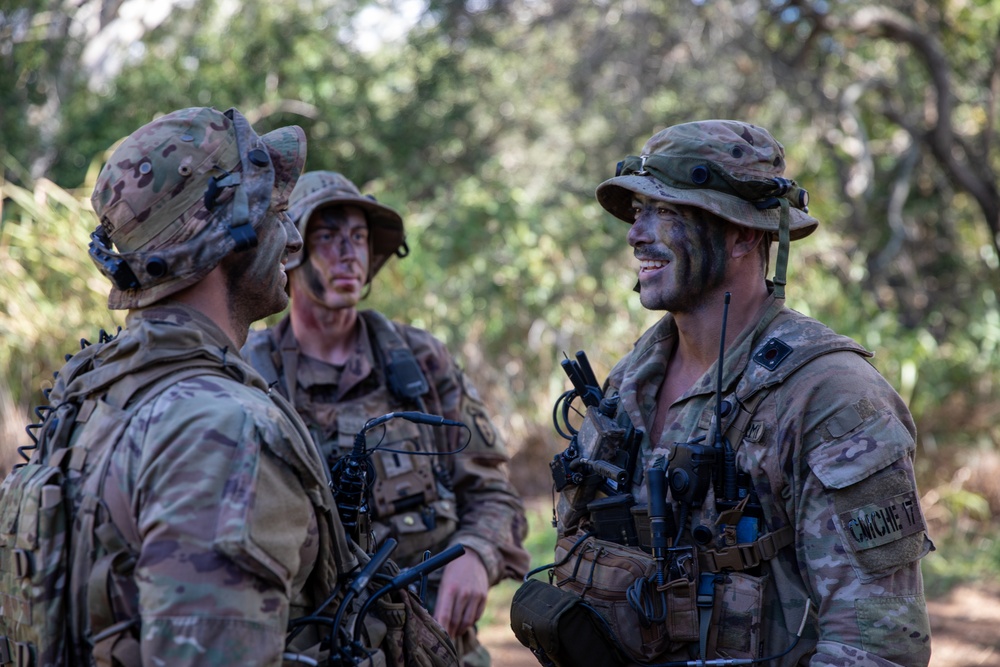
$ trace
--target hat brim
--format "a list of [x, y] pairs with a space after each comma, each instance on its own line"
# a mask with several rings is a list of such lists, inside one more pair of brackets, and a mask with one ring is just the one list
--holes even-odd
[[306, 137], [303, 130], [298, 126], [285, 126], [261, 136], [261, 140], [267, 147], [271, 157], [275, 172], [275, 178], [272, 205], [284, 206], [291, 194], [305, 164], [307, 149]]
[[353, 206], [362, 210], [368, 223], [371, 242], [371, 254], [368, 280], [374, 276], [405, 241], [405, 232], [401, 215], [392, 209], [366, 197], [345, 196], [339, 193], [328, 194], [318, 191], [312, 195], [298, 200], [289, 210], [289, 215], [297, 224], [301, 221], [308, 221], [315, 212], [323, 208]]
[[[642, 194], [657, 200], [700, 208], [736, 225], [778, 233], [781, 214], [780, 207], [761, 210], [748, 201], [713, 190], [674, 188], [649, 175], [629, 175], [609, 179], [598, 186], [596, 196], [600, 205], [617, 218], [631, 224], [634, 220], [632, 201], [635, 194]], [[796, 240], [806, 237], [818, 227], [819, 221], [797, 208], [789, 207], [789, 224], [791, 240]]]

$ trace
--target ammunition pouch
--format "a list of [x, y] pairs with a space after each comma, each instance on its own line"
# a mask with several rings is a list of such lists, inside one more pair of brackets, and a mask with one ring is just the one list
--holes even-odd
[[708, 638], [708, 645], [711, 651], [710, 656], [732, 659], [756, 659], [762, 657], [762, 622], [764, 591], [768, 576], [758, 577], [739, 572], [725, 572], [717, 577], [714, 605]]
[[375, 612], [386, 625], [386, 636], [381, 645], [386, 655], [388, 667], [402, 667], [412, 665], [423, 667], [457, 667], [459, 662], [454, 643], [443, 628], [437, 623], [410, 590], [404, 589], [376, 601]]

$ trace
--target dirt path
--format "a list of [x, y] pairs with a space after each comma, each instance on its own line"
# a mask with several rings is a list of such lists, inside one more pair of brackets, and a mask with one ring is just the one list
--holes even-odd
[[[946, 597], [932, 601], [928, 605], [931, 616], [933, 643], [930, 667], [1000, 667], [1000, 586], [976, 587], [964, 586], [954, 590]], [[492, 624], [480, 629], [480, 638], [489, 649], [493, 658], [493, 667], [536, 667], [538, 663], [530, 652], [519, 643], [510, 631], [508, 618], [497, 618]]]

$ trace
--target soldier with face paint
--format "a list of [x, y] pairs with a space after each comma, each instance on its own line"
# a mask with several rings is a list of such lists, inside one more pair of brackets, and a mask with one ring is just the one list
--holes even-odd
[[[443, 344], [426, 331], [392, 321], [373, 310], [357, 309], [374, 276], [392, 255], [406, 256], [403, 221], [397, 212], [360, 193], [357, 187], [338, 172], [317, 171], [304, 173], [291, 196], [289, 211], [305, 240], [304, 250], [289, 259], [291, 307], [289, 316], [270, 329], [252, 332], [242, 353], [299, 412], [331, 467], [352, 450], [355, 435], [368, 419], [392, 412], [415, 410], [463, 422], [471, 430], [471, 442], [458, 454], [446, 455], [464, 445], [466, 432], [456, 428], [434, 428], [398, 419], [387, 422], [378, 448], [397, 452], [376, 451], [372, 458], [376, 478], [371, 490], [372, 546], [392, 537], [399, 541], [392, 558], [404, 566], [415, 564], [427, 549], [436, 553], [454, 544], [464, 545], [466, 553], [431, 577], [429, 605], [435, 617], [453, 638], [465, 665], [489, 665], [489, 655], [476, 639], [474, 625], [483, 611], [489, 587], [503, 579], [522, 576], [530, 559], [520, 544], [527, 530], [523, 506], [505, 471], [509, 456], [476, 391]], [[399, 454], [408, 451], [429, 453], [435, 456]]]
[[[46, 420], [45, 427], [72, 429], [56, 450], [38, 446], [27, 468], [61, 470], [66, 480], [68, 568], [57, 572], [49, 593], [66, 604], [66, 643], [32, 646], [17, 641], [18, 665], [280, 665], [302, 653], [321, 659], [320, 636], [312, 626], [286, 646], [289, 620], [312, 612], [360, 562], [339, 521], [323, 463], [297, 415], [278, 397], [269, 396], [266, 382], [237, 354], [252, 322], [286, 307], [284, 263], [303, 246], [300, 234], [286, 213], [288, 198], [305, 161], [305, 136], [299, 127], [287, 127], [259, 136], [236, 109], [189, 108], [163, 115], [135, 131], [114, 149], [98, 178], [91, 200], [100, 222], [91, 236], [90, 256], [111, 283], [108, 308], [128, 310], [124, 331], [80, 351], [60, 371], [49, 401], [57, 412], [71, 405], [79, 409], [70, 418]], [[1, 655], [13, 656], [14, 642], [0, 636]], [[1, 566], [5, 586], [10, 561], [6, 542]], [[5, 604], [5, 622], [17, 614]]]
[[[637, 261], [639, 299], [646, 309], [667, 312], [610, 372], [601, 411], [591, 408], [580, 430], [581, 457], [609, 457], [606, 442], [593, 435], [605, 423], [634, 428], [641, 440], [628, 462], [634, 533], [612, 545], [600, 528], [598, 509], [616, 498], [606, 487], [587, 496], [584, 486], [567, 488], [560, 501], [554, 584], [581, 595], [603, 618], [599, 622], [624, 664], [747, 664], [833, 666], [924, 666], [930, 658], [930, 637], [919, 560], [931, 550], [914, 480], [915, 425], [903, 401], [866, 359], [872, 355], [855, 342], [783, 305], [789, 244], [810, 234], [819, 223], [807, 213], [807, 193], [784, 176], [784, 149], [766, 130], [740, 121], [714, 120], [674, 125], [652, 136], [639, 155], [624, 158], [615, 177], [599, 185], [596, 198], [605, 209], [627, 224], [627, 239]], [[632, 562], [639, 574], [615, 588], [622, 561]], [[522, 631], [522, 642], [545, 654], [541, 636]], [[778, 242], [773, 280], [767, 280], [771, 242]], [[670, 526], [657, 532], [663, 543], [654, 544], [649, 525]], [[563, 656], [561, 665], [586, 663]]]

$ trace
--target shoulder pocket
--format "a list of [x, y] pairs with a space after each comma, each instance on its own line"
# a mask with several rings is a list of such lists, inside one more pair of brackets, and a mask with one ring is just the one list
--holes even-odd
[[858, 577], [863, 582], [871, 582], [919, 559], [930, 550], [930, 542], [926, 536], [926, 525], [920, 506], [911, 461], [914, 445], [912, 435], [893, 412], [884, 409], [863, 420], [856, 404], [840, 411], [826, 425], [829, 435], [836, 437], [809, 453], [808, 460], [811, 469], [830, 493], [833, 506], [833, 522]]
[[913, 437], [895, 414], [885, 409], [864, 418], [863, 408], [858, 408], [860, 403], [845, 407], [827, 422], [825, 426], [831, 439], [808, 453], [807, 460], [810, 468], [826, 488], [843, 489], [864, 479], [904, 457], [911, 455], [915, 448]]
[[242, 569], [278, 586], [290, 596], [294, 575], [290, 568], [298, 562], [300, 549], [315, 518], [314, 508], [302, 488], [301, 481], [286, 463], [263, 449], [253, 421], [248, 419], [241, 434], [219, 510], [214, 543], [215, 549], [230, 558]]

